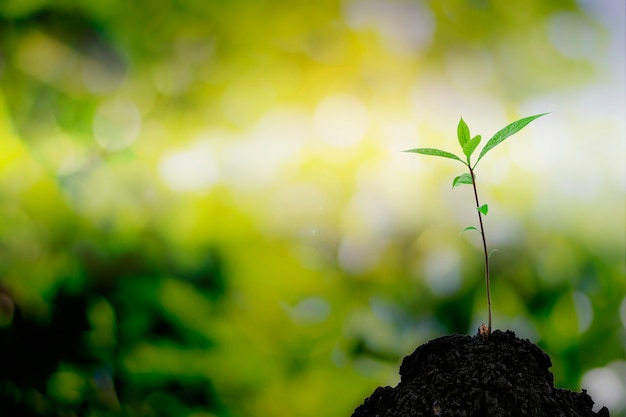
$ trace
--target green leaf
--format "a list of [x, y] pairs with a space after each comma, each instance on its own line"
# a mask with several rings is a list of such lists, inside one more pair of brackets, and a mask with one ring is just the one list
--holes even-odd
[[498, 249], [493, 249], [489, 252], [488, 256], [488, 260], [492, 255], [492, 254], [498, 251]]
[[469, 128], [462, 118], [461, 118], [458, 124], [457, 131], [458, 140], [461, 147], [462, 149], [470, 139], [470, 133]]
[[481, 135], [477, 135], [466, 143], [463, 147], [463, 151], [467, 158], [468, 163], [470, 162], [470, 158], [472, 154], [475, 150], [481, 140]]
[[474, 167], [483, 156], [492, 149], [506, 139], [519, 131], [531, 122], [536, 119], [549, 113], [544, 113], [540, 114], [523, 118], [512, 123], [508, 125], [499, 131], [490, 139], [482, 150], [476, 163]]
[[472, 184], [472, 178], [470, 174], [466, 173], [462, 174], [462, 175], [455, 177], [452, 183], [452, 188], [454, 188], [459, 185], [464, 184]]
[[487, 215], [488, 213], [488, 205], [486, 204], [484, 204], [477, 208], [478, 211], [484, 215]]
[[471, 230], [478, 231], [478, 229], [476, 227], [472, 226], [467, 226], [469, 227], [465, 227], [462, 232], [470, 231]]
[[451, 153], [437, 149], [431, 148], [418, 148], [404, 151], [405, 152], [411, 152], [426, 155], [443, 157], [451, 159], [459, 160], [459, 161], [463, 162], [459, 157]]

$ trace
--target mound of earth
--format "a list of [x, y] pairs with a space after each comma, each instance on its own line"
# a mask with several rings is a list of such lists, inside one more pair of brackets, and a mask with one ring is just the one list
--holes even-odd
[[453, 335], [435, 339], [419, 347], [410, 355], [404, 358], [400, 368], [401, 382], [395, 387], [380, 387], [355, 410], [352, 417], [428, 417], [436, 416], [491, 417], [517, 417], [522, 416], [545, 417], [609, 417], [609, 411], [605, 406], [597, 413], [592, 411], [593, 401], [584, 389], [579, 393], [554, 387], [553, 375], [549, 371], [551, 360], [546, 353], [526, 339], [518, 339], [512, 331], [502, 332], [496, 329], [486, 341], [482, 336]]

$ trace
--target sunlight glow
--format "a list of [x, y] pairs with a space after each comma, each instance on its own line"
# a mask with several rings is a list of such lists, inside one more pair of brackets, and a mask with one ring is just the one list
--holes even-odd
[[172, 153], [163, 158], [159, 165], [159, 173], [169, 187], [174, 190], [181, 191], [197, 191], [210, 188], [217, 180], [218, 172], [212, 150], [208, 143], [200, 142], [188, 149]]
[[281, 168], [290, 163], [297, 160], [298, 156], [306, 142], [312, 135], [310, 116], [298, 110], [289, 108], [275, 108], [264, 114], [256, 124], [247, 132], [240, 137], [234, 138], [224, 149], [223, 160], [225, 181], [238, 188], [257, 189], [261, 186], [268, 185], [275, 181]]
[[337, 94], [328, 97], [318, 104], [314, 116], [314, 127], [319, 137], [324, 141], [332, 145], [340, 147], [345, 147], [353, 145], [359, 142], [366, 134], [369, 128], [370, 118], [368, 111], [363, 103], [355, 97], [345, 94]]

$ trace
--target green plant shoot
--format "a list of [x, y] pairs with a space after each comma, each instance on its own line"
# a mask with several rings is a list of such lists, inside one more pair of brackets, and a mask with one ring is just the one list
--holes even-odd
[[450, 152], [432, 148], [418, 148], [405, 151], [426, 155], [441, 157], [459, 161], [467, 167], [468, 171], [454, 178], [452, 182], [452, 188], [464, 184], [471, 184], [473, 188], [477, 213], [479, 221], [479, 229], [473, 226], [466, 227], [463, 231], [472, 230], [479, 231], [481, 235], [484, 255], [486, 295], [488, 307], [488, 326], [481, 325], [481, 334], [486, 338], [490, 336], [492, 325], [492, 313], [490, 287], [490, 277], [489, 262], [490, 256], [495, 250], [488, 252], [483, 217], [488, 214], [489, 208], [487, 204], [480, 204], [477, 189], [475, 171], [477, 164], [489, 151], [509, 137], [518, 132], [534, 120], [549, 113], [544, 113], [520, 119], [506, 126], [491, 137], [481, 151], [473, 164], [471, 158], [481, 141], [481, 135], [471, 137], [470, 129], [461, 117], [457, 127], [457, 133], [458, 141], [463, 153], [464, 159]]

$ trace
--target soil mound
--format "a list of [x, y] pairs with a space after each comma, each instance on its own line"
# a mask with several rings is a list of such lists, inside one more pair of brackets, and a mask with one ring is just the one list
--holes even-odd
[[553, 375], [548, 370], [551, 365], [550, 357], [527, 339], [518, 339], [512, 331], [501, 332], [496, 329], [486, 341], [480, 336], [455, 335], [438, 338], [418, 347], [412, 354], [404, 358], [400, 368], [401, 382], [395, 387], [380, 387], [355, 410], [352, 417], [424, 417], [428, 416], [499, 417], [531, 416], [536, 417], [610, 417], [606, 406], [596, 413], [592, 411], [593, 401], [584, 390], [580, 393], [554, 387]]

